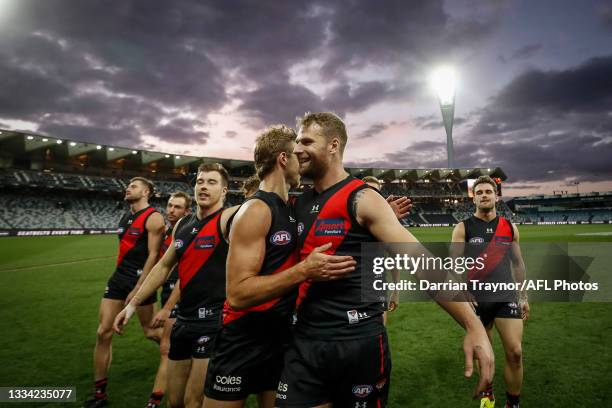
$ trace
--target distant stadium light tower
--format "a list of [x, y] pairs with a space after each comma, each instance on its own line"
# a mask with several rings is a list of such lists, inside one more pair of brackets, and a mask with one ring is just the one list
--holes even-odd
[[454, 168], [454, 152], [452, 136], [452, 131], [454, 116], [456, 79], [456, 74], [453, 68], [445, 66], [437, 68], [433, 73], [431, 77], [431, 84], [439, 99], [440, 106], [444, 125], [447, 137], [447, 145], [448, 169]]

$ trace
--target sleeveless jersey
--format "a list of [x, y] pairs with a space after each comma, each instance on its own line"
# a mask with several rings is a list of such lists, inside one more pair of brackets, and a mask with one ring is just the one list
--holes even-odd
[[178, 262], [177, 268], [180, 281], [181, 297], [178, 307], [178, 319], [183, 321], [198, 322], [215, 327], [219, 326], [221, 312], [226, 296], [226, 262], [228, 246], [222, 236], [220, 220], [223, 208], [199, 221], [195, 213], [184, 217], [179, 223], [175, 232], [174, 241], [175, 249]]
[[118, 233], [119, 241], [119, 250], [116, 265], [117, 272], [133, 277], [138, 277], [142, 271], [149, 254], [148, 251], [148, 233], [145, 227], [146, 222], [151, 214], [158, 212], [151, 206], [147, 207], [134, 213], [129, 211], [123, 215], [119, 223]]
[[[169, 247], [169, 246], [173, 244], [172, 232], [172, 228], [167, 227], [165, 231], [163, 236], [163, 240], [161, 245], [159, 255], [159, 259], [161, 259]], [[171, 272], [163, 286], [162, 291], [166, 293], [168, 296], [173, 289], [175, 284], [178, 279], [178, 270], [175, 266]]]
[[358, 224], [353, 210], [353, 206], [356, 193], [369, 187], [362, 181], [350, 176], [320, 193], [313, 189], [302, 194], [296, 201], [295, 208], [298, 224], [300, 259], [304, 259], [317, 247], [332, 242], [332, 247], [325, 253], [352, 256], [356, 262], [356, 269], [345, 278], [329, 282], [306, 281], [300, 285], [297, 303], [297, 317], [295, 332], [297, 336], [325, 339], [348, 339], [368, 337], [380, 334], [385, 330], [382, 321], [383, 306], [381, 302], [362, 302], [361, 243], [378, 241], [366, 228]]
[[[291, 207], [287, 204], [275, 193], [259, 190], [246, 201], [256, 199], [261, 200], [269, 207], [272, 217], [270, 227], [266, 235], [265, 257], [259, 275], [267, 275], [281, 272], [295, 265], [297, 258], [296, 248], [297, 242], [297, 224], [295, 219], [292, 215]], [[290, 324], [290, 320], [294, 309], [297, 293], [297, 289], [289, 292], [283, 296], [244, 310], [237, 311], [232, 309], [226, 301], [223, 314], [223, 324], [244, 325], [254, 324], [260, 326], [269, 323], [273, 325], [282, 321], [287, 328]]]
[[[514, 232], [511, 223], [503, 217], [499, 216], [489, 222], [473, 216], [464, 221], [466, 246], [465, 253], [467, 257], [483, 257], [484, 268], [480, 271], [474, 268], [468, 272], [468, 280], [497, 283], [514, 281], [512, 274], [510, 257], [513, 244]], [[507, 296], [513, 298], [514, 292], [477, 292], [473, 293], [482, 301], [508, 301]]]

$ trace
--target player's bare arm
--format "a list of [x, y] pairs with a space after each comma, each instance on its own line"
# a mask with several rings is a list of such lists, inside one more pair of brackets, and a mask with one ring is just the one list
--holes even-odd
[[220, 223], [221, 225], [221, 231], [223, 236], [227, 243], [228, 241], [229, 243], [228, 226], [228, 222], [231, 217], [237, 212], [240, 207], [240, 205], [236, 205], [225, 209], [221, 215]]
[[[141, 303], [145, 299], [151, 296], [166, 281], [172, 270], [177, 265], [177, 259], [174, 245], [171, 245], [160, 260], [155, 265], [147, 276], [130, 301], [122, 311], [117, 316], [114, 321], [113, 328], [118, 334], [122, 334], [123, 328], [129, 321], [136, 309]], [[174, 240], [174, 233], [180, 221], [176, 225], [173, 231], [173, 242]]]
[[[463, 348], [465, 355], [465, 376], [470, 377], [473, 372], [473, 359], [477, 359], [480, 366], [480, 379], [474, 394], [475, 395], [484, 390], [493, 377], [494, 371], [494, 355], [484, 327], [467, 302], [447, 302], [439, 301], [439, 305], [457, 321], [466, 331]], [[385, 201], [378, 193], [364, 189], [357, 194], [354, 201], [354, 208], [357, 220], [362, 225], [367, 228], [380, 242], [395, 243], [415, 243], [419, 241], [399, 223], [389, 205], [384, 205]]]
[[231, 307], [238, 310], [257, 305], [281, 296], [300, 283], [308, 279], [332, 280], [340, 278], [353, 271], [355, 266], [355, 261], [349, 256], [333, 256], [322, 253], [329, 248], [330, 244], [315, 249], [306, 259], [294, 266], [284, 271], [269, 275], [259, 275], [265, 256], [266, 236], [272, 221], [269, 207], [260, 200], [251, 200], [242, 206], [234, 219], [230, 234], [230, 244], [227, 262], [227, 298]]
[[153, 319], [152, 326], [154, 328], [158, 328], [163, 327], [166, 321], [170, 316], [173, 309], [180, 299], [180, 284], [178, 279], [168, 299], [164, 305], [164, 307], [160, 309]]
[[138, 290], [155, 264], [158, 260], [159, 250], [162, 244], [165, 227], [163, 216], [155, 211], [147, 220], [145, 225], [148, 235], [147, 243], [148, 251], [148, 256], [143, 268], [143, 270], [133, 290], [127, 296], [125, 303], [127, 305]]
[[[511, 254], [511, 267], [513, 276], [516, 282], [523, 282], [526, 278], [526, 267], [522, 255], [519, 242], [520, 242], [520, 238], [518, 228], [513, 223], [512, 225], [514, 232], [513, 244]], [[519, 292], [519, 301], [521, 305], [523, 320], [528, 320], [530, 313], [530, 307], [528, 302], [527, 291]]]

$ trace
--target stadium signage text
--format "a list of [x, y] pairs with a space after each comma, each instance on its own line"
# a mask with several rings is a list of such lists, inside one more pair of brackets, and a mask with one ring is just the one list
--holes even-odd
[[28, 230], [18, 230], [14, 229], [12, 230], [0, 230], [0, 237], [6, 237], [13, 236], [22, 237], [45, 236], [72, 236], [87, 235], [110, 234], [116, 234], [118, 229], [62, 229]]

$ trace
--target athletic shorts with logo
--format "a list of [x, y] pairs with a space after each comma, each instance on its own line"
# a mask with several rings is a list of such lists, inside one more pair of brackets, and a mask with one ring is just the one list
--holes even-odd
[[218, 332], [218, 326], [214, 326], [209, 324], [203, 324], [200, 322], [194, 322], [182, 321], [179, 317], [172, 328], [170, 340], [169, 359], [174, 361], [185, 360], [193, 358], [198, 359], [202, 359], [209, 358], [213, 343]]
[[[174, 289], [174, 282], [171, 286], [167, 281], [162, 287], [161, 296], [160, 294], [161, 307], [163, 308], [169, 299], [173, 289]], [[177, 317], [178, 307], [178, 303], [176, 303], [170, 312], [169, 318], [175, 318]]]
[[285, 356], [284, 368], [277, 390], [276, 407], [310, 407], [327, 403], [331, 403], [334, 407], [367, 408], [377, 408], [386, 406], [390, 382], [391, 362], [387, 336], [384, 331], [382, 334], [369, 337], [338, 341], [328, 341], [299, 338], [295, 339]]
[[244, 399], [251, 394], [257, 394], [264, 391], [273, 391], [277, 389], [281, 373], [283, 368], [284, 356], [290, 340], [290, 332], [288, 319], [282, 324], [277, 324], [270, 321], [259, 320], [260, 324], [258, 328], [251, 326], [248, 330], [244, 331], [245, 321], [254, 316], [245, 316], [240, 323], [242, 328], [230, 324], [222, 328], [217, 337], [207, 374], [205, 390], [205, 395], [216, 400], [235, 401]]
[[476, 313], [485, 327], [491, 326], [496, 318], [505, 318], [522, 319], [522, 313], [521, 308], [518, 302], [480, 302], [476, 308]]
[[[139, 277], [135, 273], [134, 276], [118, 270], [116, 270], [108, 281], [105, 290], [103, 298], [115, 300], [125, 300], [129, 294], [135, 287]], [[157, 299], [157, 292], [152, 295], [141, 303], [141, 306], [156, 303]]]

